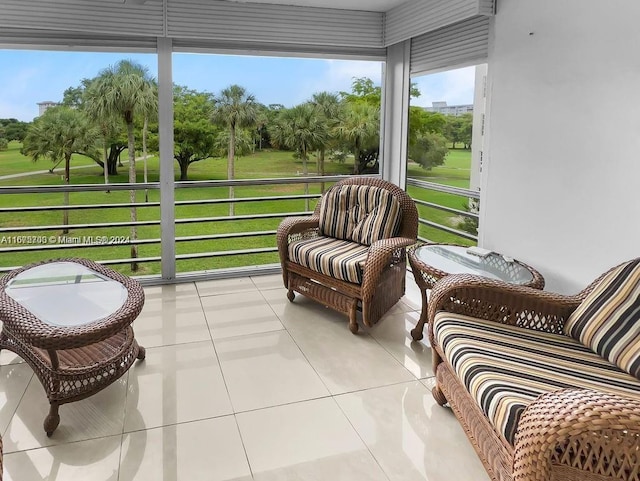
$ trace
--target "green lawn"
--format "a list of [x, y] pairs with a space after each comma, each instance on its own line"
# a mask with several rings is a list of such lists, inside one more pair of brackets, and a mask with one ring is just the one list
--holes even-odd
[[[407, 175], [410, 178], [446, 185], [464, 188], [469, 188], [470, 176], [471, 152], [467, 150], [458, 149], [449, 151], [445, 160], [445, 164], [427, 171], [414, 162], [409, 164]], [[460, 196], [420, 189], [410, 186], [408, 192], [414, 198], [461, 210], [466, 210], [467, 199]], [[420, 217], [437, 223], [456, 228], [460, 219], [450, 213], [428, 207], [418, 206]], [[419, 229], [420, 235], [430, 240], [440, 242], [453, 242], [465, 245], [474, 245], [474, 242], [455, 236], [443, 231], [421, 225]]]
[[[35, 162], [21, 154], [20, 151], [22, 144], [12, 140], [8, 145], [8, 150], [4, 151], [0, 151], [0, 177], [3, 176], [28, 172], [33, 172], [47, 170], [51, 169], [56, 164], [47, 160], [40, 160]], [[73, 156], [73, 165], [96, 165], [96, 168], [100, 168], [90, 158], [82, 156]], [[62, 163], [57, 167], [56, 171], [62, 171], [64, 164]]]
[[[302, 160], [293, 158], [291, 152], [275, 151], [264, 151], [236, 159], [236, 178], [261, 178], [294, 177], [303, 170]], [[70, 246], [64, 250], [14, 253], [0, 256], [0, 267], [23, 265], [38, 260], [64, 256], [80, 256], [106, 260], [129, 257], [130, 247], [125, 245], [111, 245], [103, 247], [81, 248]], [[259, 220], [209, 222], [201, 223], [177, 223], [176, 237], [224, 233], [275, 230], [281, 218]], [[428, 172], [418, 166], [411, 166], [409, 176], [451, 185], [468, 186], [469, 152], [452, 151], [445, 165]], [[234, 250], [275, 246], [275, 237], [271, 235], [212, 241], [177, 242], [176, 248], [177, 254]], [[178, 261], [178, 272], [263, 264], [277, 262], [277, 253], [230, 256]], [[62, 223], [62, 211], [42, 211], [25, 213], [0, 213], [0, 226], [4, 228], [35, 225], [58, 225]], [[35, 163], [20, 155], [18, 144], [12, 142], [8, 151], [0, 152], [0, 176], [23, 172], [49, 169], [51, 163], [43, 161]], [[70, 224], [126, 222], [130, 219], [129, 208], [88, 209], [69, 212]], [[280, 201], [267, 201], [236, 203], [236, 215], [263, 213], [301, 212], [305, 210], [304, 200]], [[62, 194], [9, 194], [0, 196], [0, 207], [54, 206], [63, 204]], [[189, 180], [226, 180], [226, 159], [216, 158], [194, 163], [189, 167]], [[103, 183], [102, 169], [89, 159], [74, 156], [70, 165], [87, 167], [71, 170], [71, 184]], [[129, 201], [128, 191], [70, 193], [70, 203], [77, 205], [82, 204], [125, 203]], [[303, 185], [239, 187], [235, 189], [235, 198], [296, 194], [303, 194]], [[228, 204], [212, 205], [176, 206], [176, 218], [225, 217], [228, 213]], [[228, 188], [180, 188], [175, 191], [176, 200], [202, 200], [228, 197]], [[59, 185], [63, 183], [59, 174], [42, 173], [16, 178], [0, 180], [0, 185]], [[85, 237], [128, 237], [130, 232], [128, 227], [118, 228], [110, 227], [105, 229], [73, 229], [66, 236], [75, 240]], [[462, 209], [463, 198], [411, 188], [409, 194], [435, 202]], [[26, 233], [30, 237], [20, 243], [29, 245], [62, 244], [60, 229]], [[143, 205], [144, 193], [139, 191], [136, 200], [142, 203], [138, 209], [138, 220], [156, 220], [160, 218], [159, 207]], [[352, 170], [352, 162], [341, 163], [326, 161], [326, 174], [349, 174]], [[160, 226], [144, 226], [138, 228], [138, 239], [160, 238]], [[447, 214], [429, 209], [434, 213], [421, 213], [432, 220], [454, 226], [456, 221]], [[139, 257], [160, 256], [160, 244], [139, 245]], [[158, 157], [148, 158], [148, 177], [150, 182], [158, 181], [159, 174]], [[0, 233], [0, 248], [19, 245], [13, 237], [23, 233]], [[157, 274], [160, 270], [160, 263], [141, 263], [139, 274]], [[112, 182], [128, 182], [127, 164], [119, 169], [119, 175], [110, 177]], [[441, 232], [425, 233], [422, 226], [420, 234], [434, 240], [452, 240], [452, 236], [441, 239]], [[159, 190], [149, 190], [149, 202], [159, 202]], [[137, 160], [138, 182], [143, 180], [143, 162]], [[131, 273], [127, 264], [115, 268], [126, 273]], [[311, 193], [319, 193], [320, 185], [311, 185]], [[315, 172], [315, 160], [310, 160], [309, 172]], [[176, 162], [175, 171], [178, 179], [179, 170]]]

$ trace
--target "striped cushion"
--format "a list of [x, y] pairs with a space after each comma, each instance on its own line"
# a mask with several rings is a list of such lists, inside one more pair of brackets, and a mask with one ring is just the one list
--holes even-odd
[[399, 202], [389, 191], [374, 186], [352, 185], [342, 185], [330, 189], [325, 195], [321, 204], [319, 225], [321, 234], [325, 236], [345, 240], [351, 240], [365, 245], [369, 245], [377, 240], [392, 237], [397, 233], [401, 218], [401, 211]]
[[369, 248], [352, 242], [320, 236], [293, 242], [288, 246], [289, 259], [296, 263], [334, 278], [358, 284], [362, 283], [363, 270]]
[[571, 315], [565, 325], [565, 332], [635, 377], [640, 379], [640, 258], [619, 267], [607, 275]]
[[526, 406], [543, 393], [568, 388], [581, 388], [601, 390], [618, 394], [628, 398], [640, 399], [640, 382], [571, 337], [526, 329], [449, 313], [443, 312], [436, 316], [433, 327], [436, 340], [444, 352], [445, 357], [492, 424], [504, 437], [506, 441], [512, 444], [520, 417]]

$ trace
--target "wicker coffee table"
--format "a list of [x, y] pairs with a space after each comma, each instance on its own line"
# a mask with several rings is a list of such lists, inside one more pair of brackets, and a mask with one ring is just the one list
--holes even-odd
[[411, 332], [412, 338], [416, 341], [423, 339], [423, 330], [427, 319], [428, 303], [426, 290], [431, 289], [438, 280], [450, 274], [474, 274], [514, 284], [522, 285], [543, 290], [545, 282], [541, 274], [531, 267], [519, 261], [508, 258], [498, 253], [492, 252], [483, 257], [467, 252], [468, 247], [452, 244], [434, 244], [428, 243], [413, 246], [407, 250], [409, 260], [415, 280], [421, 292], [422, 298], [422, 307], [421, 316], [416, 326]]
[[139, 314], [144, 304], [144, 291], [138, 282], [92, 261], [74, 258], [37, 263], [15, 270], [0, 280], [0, 319], [3, 323], [0, 339], [0, 349], [8, 349], [19, 355], [30, 365], [42, 383], [50, 404], [50, 411], [44, 421], [44, 429], [49, 437], [59, 425], [59, 405], [83, 399], [100, 391], [122, 376], [136, 359], [145, 359], [145, 350], [136, 342], [131, 324]]

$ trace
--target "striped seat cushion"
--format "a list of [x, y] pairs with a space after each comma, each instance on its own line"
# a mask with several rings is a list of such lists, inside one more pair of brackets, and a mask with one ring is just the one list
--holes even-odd
[[564, 326], [564, 332], [640, 380], [640, 258], [622, 265], [608, 274], [571, 315]]
[[368, 252], [368, 247], [351, 242], [327, 237], [319, 236], [319, 237], [292, 242], [288, 247], [289, 259], [296, 263], [315, 271], [331, 277], [357, 284], [362, 284], [363, 271]]
[[521, 414], [530, 403], [543, 393], [568, 388], [580, 388], [601, 390], [640, 400], [640, 382], [571, 337], [526, 329], [449, 313], [442, 312], [436, 315], [433, 328], [436, 340], [444, 352], [445, 357], [467, 389], [495, 428], [513, 445], [515, 433]]
[[392, 237], [397, 234], [401, 219], [401, 211], [399, 201], [387, 190], [373, 186], [355, 185], [343, 185], [332, 188], [324, 195], [320, 209], [319, 229], [322, 235], [343, 240], [350, 240], [365, 245], [369, 245], [378, 240]]

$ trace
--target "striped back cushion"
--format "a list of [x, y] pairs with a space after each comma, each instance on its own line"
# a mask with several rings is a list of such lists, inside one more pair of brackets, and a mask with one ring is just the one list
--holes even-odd
[[622, 265], [607, 275], [571, 315], [565, 324], [565, 333], [578, 340], [583, 344], [640, 380], [640, 258]]
[[352, 185], [341, 185], [333, 188], [326, 193], [321, 204], [319, 226], [321, 235], [334, 238], [353, 241], [361, 244], [368, 245], [378, 240], [395, 236], [399, 228], [401, 219], [401, 211], [399, 202], [389, 191], [374, 186]]

